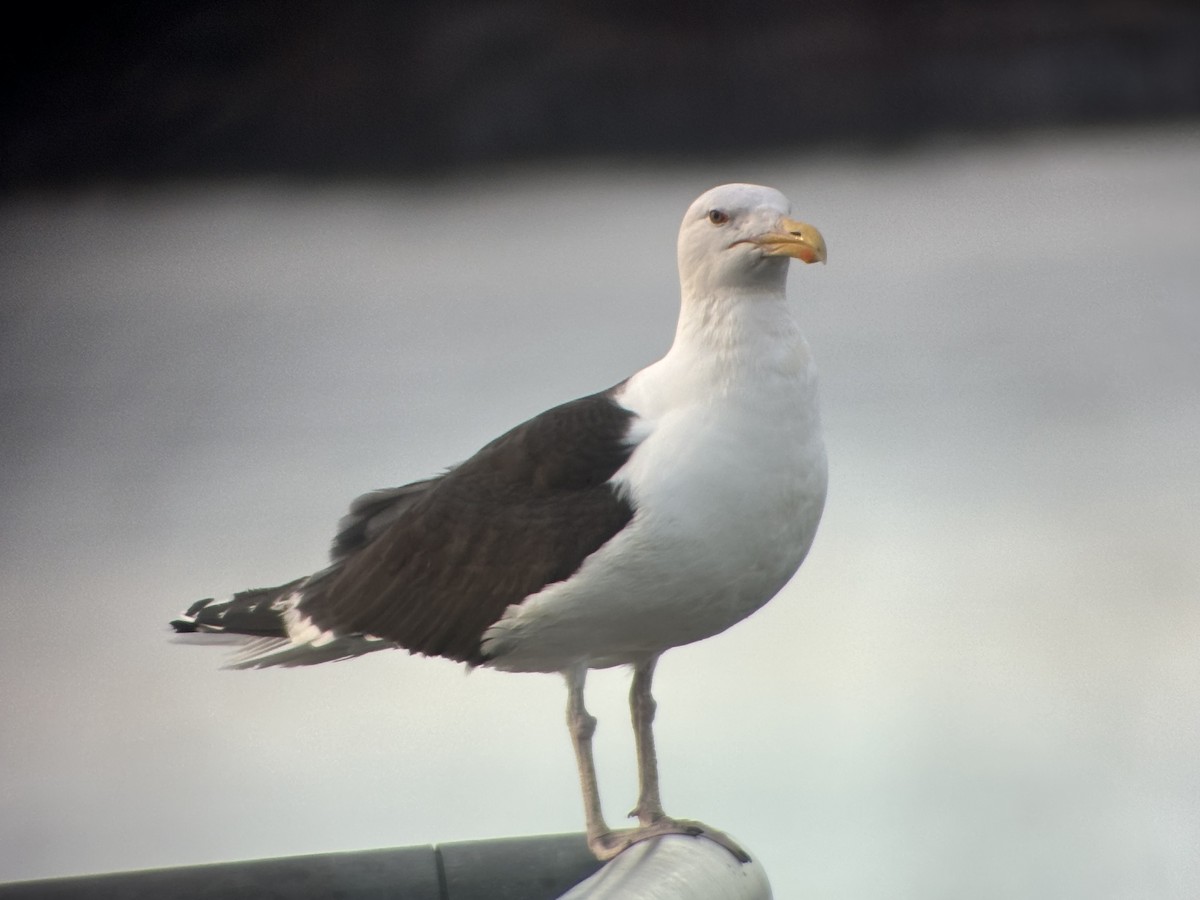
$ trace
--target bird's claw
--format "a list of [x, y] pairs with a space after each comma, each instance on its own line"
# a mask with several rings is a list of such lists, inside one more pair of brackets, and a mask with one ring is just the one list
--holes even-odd
[[723, 847], [741, 863], [751, 862], [751, 857], [725, 833], [697, 821], [673, 819], [664, 815], [650, 824], [630, 829], [608, 830], [588, 837], [588, 847], [600, 861], [611, 860], [634, 844], [665, 835], [679, 835], [705, 838]]

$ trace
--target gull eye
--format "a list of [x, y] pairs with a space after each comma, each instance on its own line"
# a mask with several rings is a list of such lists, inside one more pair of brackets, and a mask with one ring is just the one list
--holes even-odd
[[718, 209], [709, 210], [707, 217], [712, 224], [718, 226], [726, 224], [730, 221], [730, 217], [728, 213]]

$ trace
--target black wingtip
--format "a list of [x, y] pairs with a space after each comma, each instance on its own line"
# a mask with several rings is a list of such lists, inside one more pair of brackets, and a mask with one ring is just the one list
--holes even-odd
[[194, 603], [179, 617], [169, 623], [176, 633], [193, 633], [198, 630], [196, 620], [199, 613], [212, 602], [214, 598], [205, 598]]

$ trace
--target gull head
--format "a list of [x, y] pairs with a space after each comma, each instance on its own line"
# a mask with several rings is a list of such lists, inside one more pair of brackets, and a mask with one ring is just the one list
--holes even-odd
[[686, 294], [705, 294], [734, 292], [775, 293], [784, 291], [789, 259], [798, 259], [806, 263], [824, 262], [826, 258], [825, 242], [817, 228], [791, 218], [791, 204], [784, 195], [773, 188], [747, 184], [727, 184], [709, 190], [694, 201], [684, 216], [678, 239], [678, 259], [681, 282]]

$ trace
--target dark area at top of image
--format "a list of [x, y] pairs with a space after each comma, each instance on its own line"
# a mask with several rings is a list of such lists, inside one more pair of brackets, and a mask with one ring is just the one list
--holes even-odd
[[844, 141], [891, 147], [936, 132], [985, 133], [1026, 128], [1189, 119], [1200, 115], [1200, 7], [1190, 1], [1130, 0], [1076, 4], [1063, 0], [912, 4], [859, 0], [830, 4], [561, 0], [463, 0], [459, 2], [291, 2], [162, 4], [146, 2], [29, 10], [25, 24], [10, 31], [0, 183], [5, 190], [83, 182], [217, 176], [372, 177], [448, 171], [501, 162], [572, 158], [679, 159]]

